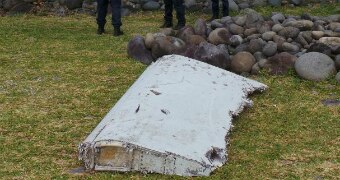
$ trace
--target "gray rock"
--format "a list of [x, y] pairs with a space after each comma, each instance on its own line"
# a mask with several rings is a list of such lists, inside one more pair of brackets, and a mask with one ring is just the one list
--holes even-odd
[[299, 20], [295, 21], [289, 21], [283, 24], [284, 27], [291, 27], [289, 26], [297, 28], [303, 31], [307, 30], [311, 30], [313, 26], [314, 25], [312, 21], [308, 20]]
[[233, 23], [233, 21], [231, 17], [229, 16], [224, 16], [226, 17], [222, 17], [220, 20], [220, 24], [221, 23], [225, 25], [227, 25]]
[[15, 4], [13, 7], [12, 6], [8, 12], [8, 14], [26, 13], [30, 12], [34, 7], [31, 3], [23, 2], [19, 2], [21, 3]]
[[244, 26], [244, 25], [246, 21], [246, 16], [235, 16], [233, 17], [232, 18], [233, 22], [238, 25], [240, 26]]
[[323, 37], [319, 39], [319, 42], [322, 43], [333, 46], [336, 46], [340, 44], [340, 37]]
[[265, 43], [262, 39], [253, 39], [251, 40], [250, 41], [248, 47], [248, 52], [252, 53], [252, 54], [258, 51], [260, 51], [261, 52]]
[[296, 42], [302, 45], [302, 47], [304, 47], [308, 45], [308, 43], [303, 37], [301, 33], [300, 33], [296, 39], [295, 38], [295, 42]]
[[129, 41], [128, 45], [127, 50], [129, 57], [133, 57], [132, 58], [141, 62], [148, 65], [153, 61], [153, 58], [150, 51], [146, 48], [144, 41], [144, 38], [140, 36], [136, 36], [131, 40]]
[[249, 3], [248, 2], [244, 2], [239, 4], [238, 5], [240, 9], [245, 9], [250, 7]]
[[301, 19], [313, 21], [313, 19], [308, 13], [304, 13], [301, 15]]
[[317, 52], [309, 52], [299, 57], [295, 63], [295, 69], [298, 75], [303, 78], [308, 80], [317, 81], [321, 81], [325, 80], [336, 73], [335, 63], [334, 62], [331, 58], [324, 54]]
[[282, 29], [282, 30], [278, 32], [278, 35], [282, 36], [286, 38], [295, 38], [299, 35], [300, 31], [298, 28], [292, 27], [284, 27], [284, 29]]
[[233, 57], [231, 61], [231, 71], [232, 71], [239, 74], [245, 72], [250, 72], [252, 68], [252, 67], [256, 62], [256, 61], [253, 55], [248, 52], [240, 52], [233, 56]]
[[281, 6], [281, 0], [268, 0], [268, 3], [272, 6]]
[[281, 75], [285, 74], [291, 69], [294, 67], [294, 64], [297, 58], [293, 55], [290, 54], [286, 52], [282, 52], [282, 53], [277, 54], [268, 59], [268, 61], [264, 66], [263, 68], [267, 70], [270, 74], [277, 75]]
[[335, 62], [334, 60], [336, 67], [337, 68], [335, 69], [340, 70], [340, 54], [338, 54], [335, 58]]
[[198, 19], [197, 19], [194, 26], [194, 30], [195, 34], [205, 37], [206, 37], [207, 32], [207, 28], [206, 21], [204, 19], [200, 18]]
[[229, 27], [229, 31], [233, 34], [238, 35], [243, 34], [244, 31], [243, 27], [240, 26], [235, 24], [230, 24]]
[[160, 36], [161, 37], [156, 37], [155, 40], [154, 44], [153, 44], [151, 52], [152, 52], [152, 55], [155, 59], [160, 57], [164, 55], [173, 54], [180, 54], [180, 53], [185, 51], [186, 43], [182, 40], [178, 38], [169, 36], [164, 37]]
[[328, 55], [326, 56], [331, 56], [332, 52], [332, 49], [328, 46], [322, 43], [315, 43], [314, 45], [313, 43], [307, 51], [308, 52], [318, 52]]
[[145, 37], [145, 44], [146, 48], [151, 49], [153, 44], [154, 44], [155, 39], [153, 34], [151, 33], [147, 33]]
[[290, 52], [288, 53], [294, 54], [298, 52], [300, 50], [298, 46], [291, 43], [286, 42], [282, 44], [283, 51]]
[[338, 28], [340, 28], [340, 22], [333, 22], [329, 24], [329, 29], [333, 31], [334, 31]]
[[158, 2], [153, 1], [149, 1], [143, 5], [143, 9], [146, 10], [151, 10], [149, 11], [156, 10], [160, 9], [160, 3]]
[[262, 59], [258, 61], [258, 64], [260, 68], [264, 68], [267, 64], [268, 63], [270, 62], [266, 59]]
[[311, 34], [312, 32], [312, 37], [317, 40], [318, 40], [322, 37], [324, 36], [324, 32], [322, 31], [312, 31]]
[[262, 34], [262, 39], [266, 41], [271, 41], [272, 40], [274, 35], [275, 35], [277, 34], [273, 31], [269, 31]]
[[336, 28], [334, 31], [334, 32], [339, 33], [340, 33], [340, 28]]
[[252, 6], [255, 7], [260, 7], [268, 5], [267, 4], [267, 0], [255, 0], [252, 2]]
[[325, 35], [325, 36], [334, 37], [340, 37], [340, 33], [335, 32], [330, 30], [326, 30], [324, 31]]
[[278, 35], [274, 35], [273, 40], [277, 45], [277, 47], [279, 51], [283, 51], [283, 50], [282, 46], [285, 41], [286, 43], [286, 39], [283, 37]]
[[340, 44], [336, 46], [331, 46], [332, 52], [332, 53], [336, 55], [336, 54], [340, 54]]
[[256, 26], [258, 23], [262, 23], [264, 20], [262, 16], [254, 10], [250, 9], [246, 9], [246, 21], [245, 26], [248, 28], [256, 27]]
[[256, 52], [252, 55], [255, 57], [256, 61], [257, 62], [258, 62], [262, 59], [265, 59], [266, 58], [262, 52]]
[[261, 34], [253, 34], [251, 35], [246, 38], [248, 40], [246, 41], [250, 41], [254, 39], [258, 39], [261, 38]]
[[273, 22], [271, 21], [265, 21], [261, 23], [259, 23], [257, 24], [257, 28], [258, 32], [262, 34], [268, 31], [271, 31], [273, 24]]
[[241, 44], [235, 48], [235, 52], [232, 54], [236, 54], [243, 51], [247, 51], [249, 43], [244, 43], [242, 44]]
[[255, 28], [246, 29], [244, 32], [244, 35], [247, 36], [249, 36], [257, 33], [257, 31], [258, 33], [257, 28], [253, 27]]
[[83, 0], [66, 0], [66, 5], [68, 9], [72, 10], [74, 9], [81, 8], [83, 3]]
[[258, 63], [256, 63], [252, 66], [251, 73], [252, 75], [256, 75], [259, 74], [260, 70], [261, 70]]
[[237, 35], [232, 35], [229, 40], [230, 41], [230, 45], [234, 46], [238, 46], [239, 45], [243, 42], [243, 38], [241, 36]]
[[220, 28], [223, 28], [224, 27], [224, 23], [223, 25], [219, 20], [215, 19], [216, 20], [211, 21], [211, 24], [210, 22], [212, 29]]
[[213, 44], [217, 45], [222, 44], [226, 44], [228, 43], [231, 36], [231, 35], [227, 29], [223, 28], [218, 28], [214, 30], [209, 34], [208, 41]]
[[272, 21], [276, 24], [282, 23], [285, 19], [285, 17], [282, 13], [278, 13], [276, 14], [271, 17]]
[[192, 45], [198, 45], [203, 42], [207, 42], [202, 36], [196, 35], [191, 35], [190, 37], [189, 35], [188, 41], [185, 43]]
[[230, 66], [230, 60], [229, 55], [226, 50], [222, 47], [221, 46], [219, 47], [209, 43], [201, 43], [198, 47], [194, 54], [194, 58], [200, 61], [205, 62], [212, 65], [219, 67], [223, 69], [228, 69]]
[[196, 0], [184, 0], [184, 4], [187, 9], [189, 9], [195, 5], [196, 5]]
[[274, 42], [271, 41], [267, 43], [264, 47], [262, 51], [265, 56], [270, 57], [276, 54], [277, 50], [277, 44]]
[[276, 24], [272, 27], [272, 31], [276, 32], [277, 33], [283, 29], [285, 28], [280, 24]]
[[174, 36], [175, 35], [175, 31], [171, 28], [162, 28], [160, 31], [160, 33], [165, 34], [167, 36]]
[[229, 4], [229, 10], [234, 11], [239, 11], [239, 8], [237, 4], [232, 0], [228, 0]]
[[312, 43], [313, 41], [312, 35], [311, 31], [305, 31], [301, 32], [302, 37], [309, 43]]
[[337, 83], [340, 83], [340, 70], [336, 75], [335, 80], [336, 78]]
[[179, 38], [186, 42], [188, 41], [190, 36], [195, 34], [195, 31], [193, 27], [189, 26], [186, 26], [184, 27], [178, 31], [177, 36]]

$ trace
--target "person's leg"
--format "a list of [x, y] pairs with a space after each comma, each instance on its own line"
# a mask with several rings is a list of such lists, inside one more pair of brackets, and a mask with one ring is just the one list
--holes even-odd
[[174, 7], [176, 11], [176, 17], [178, 21], [178, 23], [175, 29], [179, 29], [185, 26], [186, 22], [185, 15], [185, 11], [184, 0], [173, 0], [174, 2]]
[[164, 14], [164, 23], [161, 27], [161, 28], [165, 28], [172, 27], [172, 21], [173, 17], [172, 13], [173, 9], [173, 4], [172, 0], [164, 0], [165, 9]]
[[228, 0], [222, 0], [223, 12], [223, 17], [228, 16], [229, 16], [229, 4]]
[[97, 16], [96, 21], [97, 19], [98, 28], [97, 33], [100, 34], [104, 33], [104, 27], [106, 23], [106, 19], [108, 4], [108, 0], [97, 0]]
[[121, 17], [121, 0], [109, 0], [111, 1], [112, 13], [112, 24], [114, 28], [114, 36], [118, 36], [123, 34], [124, 33], [120, 30], [121, 24], [122, 26]]
[[219, 17], [219, 0], [212, 0], [212, 18], [209, 20], [211, 21], [215, 19], [218, 19]]

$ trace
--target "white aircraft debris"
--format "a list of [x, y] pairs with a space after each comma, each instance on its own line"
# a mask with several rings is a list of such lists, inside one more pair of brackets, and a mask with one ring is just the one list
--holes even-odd
[[196, 60], [176, 55], [169, 55], [161, 58], [149, 66], [145, 71], [116, 104], [86, 139], [79, 146], [79, 159], [83, 161], [86, 169], [101, 171], [138, 171], [146, 173], [174, 174], [184, 176], [208, 176], [212, 171], [226, 163], [227, 145], [227, 136], [232, 124], [232, 117], [240, 113], [245, 106], [251, 105], [251, 101], [246, 96], [256, 90], [262, 91], [266, 88], [264, 84], [245, 78], [224, 70]]

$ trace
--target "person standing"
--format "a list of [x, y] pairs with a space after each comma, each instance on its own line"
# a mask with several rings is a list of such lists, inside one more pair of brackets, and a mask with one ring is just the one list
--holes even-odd
[[[220, 13], [219, 4], [219, 0], [212, 0], [212, 11], [213, 15], [211, 19], [209, 20], [211, 21], [215, 19], [219, 19], [219, 11]], [[229, 14], [229, 4], [228, 0], [221, 0], [222, 2], [222, 9], [223, 17], [228, 16]]]
[[164, 0], [165, 7], [164, 18], [164, 24], [160, 27], [163, 28], [169, 28], [173, 26], [172, 19], [173, 19], [173, 15], [172, 14], [174, 8], [176, 12], [176, 17], [178, 21], [178, 22], [174, 29], [178, 30], [184, 27], [186, 23], [185, 16], [185, 11], [184, 0]]
[[97, 0], [97, 21], [98, 27], [97, 34], [101, 35], [102, 34], [106, 31], [105, 30], [104, 28], [106, 23], [106, 18], [109, 1], [112, 8], [112, 24], [114, 28], [114, 32], [113, 34], [114, 36], [118, 36], [123, 35], [123, 33], [120, 28], [122, 24], [121, 19], [121, 0]]

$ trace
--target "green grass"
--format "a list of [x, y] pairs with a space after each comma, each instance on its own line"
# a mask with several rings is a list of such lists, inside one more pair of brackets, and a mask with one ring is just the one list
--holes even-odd
[[[162, 20], [162, 12], [152, 12], [150, 13], [138, 13], [123, 19], [125, 35], [118, 38], [111, 36], [112, 28], [107, 26], [108, 34], [101, 36], [95, 35], [96, 27], [94, 17], [79, 15], [61, 18], [52, 16], [40, 17], [30, 15], [6, 17], [0, 18], [0, 160], [0, 177], [7, 179], [87, 178], [92, 179], [106, 178], [155, 179], [180, 179], [176, 176], [146, 175], [135, 173], [97, 173], [81, 175], [68, 174], [68, 171], [83, 164], [77, 160], [77, 146], [94, 128], [109, 110], [143, 71], [145, 66], [127, 57], [126, 48], [128, 40], [138, 33], [144, 35], [148, 32], [157, 32]], [[214, 179], [313, 179], [317, 178], [334, 179], [340, 176], [339, 148], [340, 144], [340, 106], [325, 107], [320, 103], [322, 99], [340, 99], [340, 86], [333, 80], [317, 83], [301, 80], [294, 75], [291, 76], [273, 76], [263, 75], [250, 77], [266, 84], [270, 87], [266, 92], [252, 96], [254, 107], [243, 112], [234, 122], [235, 126], [230, 136], [229, 157], [228, 164], [220, 168], [209, 178]], [[188, 21], [191, 25], [197, 17], [209, 18], [205, 14], [188, 14]], [[271, 8], [267, 8], [262, 11], [267, 12]]]

